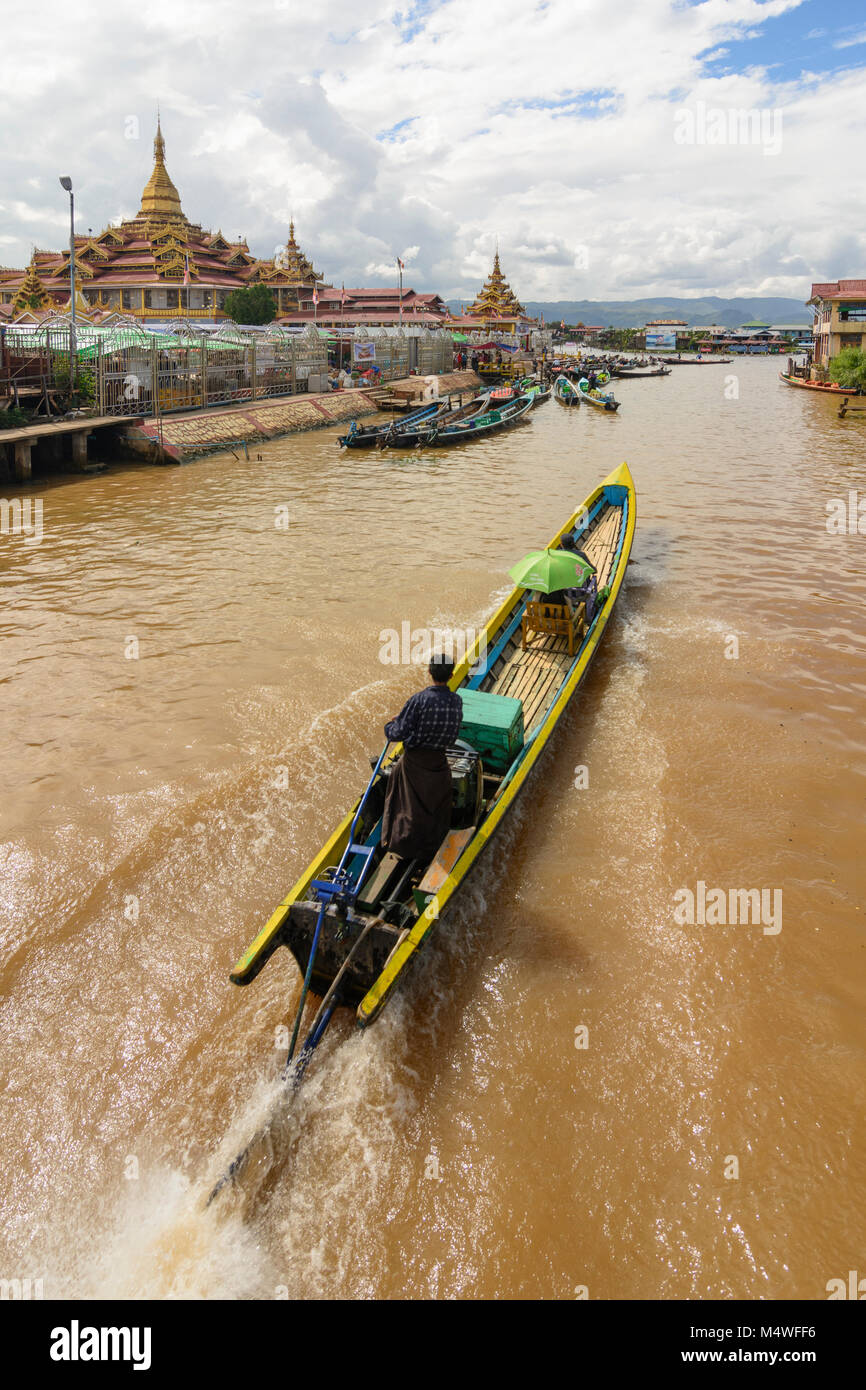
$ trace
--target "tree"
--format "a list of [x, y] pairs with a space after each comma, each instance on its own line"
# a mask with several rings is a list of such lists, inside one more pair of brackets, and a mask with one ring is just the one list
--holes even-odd
[[259, 283], [233, 291], [226, 298], [224, 310], [235, 323], [255, 325], [272, 322], [276, 316], [277, 309], [275, 299], [269, 288], [264, 283]]
[[844, 349], [830, 361], [829, 373], [831, 380], [845, 389], [866, 392], [866, 350], [850, 347]]

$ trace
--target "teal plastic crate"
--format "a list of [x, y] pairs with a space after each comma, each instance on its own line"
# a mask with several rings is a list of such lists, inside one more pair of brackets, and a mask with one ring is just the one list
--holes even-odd
[[479, 752], [486, 767], [495, 772], [505, 772], [523, 747], [524, 741], [523, 709], [521, 700], [477, 690], [461, 689], [459, 693], [463, 704], [463, 721], [459, 736]]

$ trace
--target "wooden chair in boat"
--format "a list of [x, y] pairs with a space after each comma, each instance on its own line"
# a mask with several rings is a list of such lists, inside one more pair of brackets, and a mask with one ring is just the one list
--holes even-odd
[[564, 604], [556, 604], [539, 601], [529, 601], [526, 605], [522, 619], [522, 647], [527, 648], [529, 633], [538, 632], [567, 638], [569, 655], [574, 655], [575, 639], [581, 637], [586, 629], [585, 618], [585, 603], [580, 603], [574, 611]]

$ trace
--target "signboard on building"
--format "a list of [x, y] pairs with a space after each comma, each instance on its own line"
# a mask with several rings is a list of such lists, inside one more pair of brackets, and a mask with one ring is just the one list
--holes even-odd
[[646, 349], [676, 349], [676, 331], [672, 329], [668, 330], [647, 330], [645, 337]]
[[375, 342], [355, 342], [353, 345], [353, 358], [356, 363], [371, 363], [375, 362], [376, 356], [376, 347]]

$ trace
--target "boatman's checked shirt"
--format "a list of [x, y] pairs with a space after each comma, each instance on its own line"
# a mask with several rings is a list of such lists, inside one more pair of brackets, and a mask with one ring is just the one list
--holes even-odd
[[462, 721], [462, 702], [459, 695], [444, 686], [431, 685], [410, 697], [397, 717], [385, 724], [385, 735], [389, 740], [402, 743], [407, 747], [425, 747], [444, 748], [452, 746], [459, 734]]

